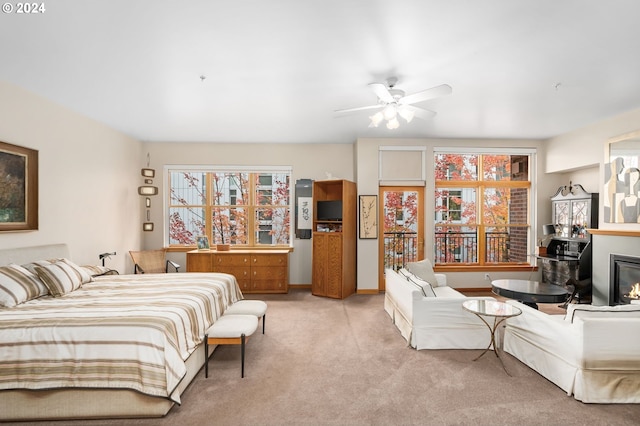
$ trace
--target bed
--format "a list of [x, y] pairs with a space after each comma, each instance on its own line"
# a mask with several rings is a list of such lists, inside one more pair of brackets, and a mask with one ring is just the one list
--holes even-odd
[[[214, 273], [198, 273], [89, 276], [89, 281], [72, 290], [58, 294], [56, 288], [49, 285], [47, 273], [51, 270], [75, 271], [82, 268], [69, 261], [69, 249], [63, 244], [27, 248], [0, 250], [0, 265], [4, 274], [9, 270], [5, 265], [25, 265], [47, 284], [49, 294], [9, 306], [0, 306], [0, 420], [142, 417], [159, 417], [165, 415], [174, 404], [179, 404], [181, 393], [204, 365], [205, 355], [200, 348], [205, 331], [232, 303], [243, 298], [233, 275]], [[68, 259], [50, 264], [42, 261], [35, 270], [33, 262], [48, 259]]]

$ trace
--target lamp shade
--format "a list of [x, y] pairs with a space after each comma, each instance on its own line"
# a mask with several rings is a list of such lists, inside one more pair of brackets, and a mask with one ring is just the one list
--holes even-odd
[[544, 225], [543, 226], [543, 235], [550, 235], [555, 234], [555, 225], [551, 224], [546, 224]]

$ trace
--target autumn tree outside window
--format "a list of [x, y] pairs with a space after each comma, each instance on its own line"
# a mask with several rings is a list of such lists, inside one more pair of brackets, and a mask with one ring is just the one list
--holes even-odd
[[534, 209], [531, 194], [531, 175], [534, 152], [529, 150], [505, 149], [500, 152], [477, 152], [469, 151], [443, 150], [435, 150], [435, 226], [434, 241], [435, 263], [442, 265], [468, 264], [481, 266], [498, 265], [528, 264], [531, 241], [531, 213]]
[[289, 246], [291, 241], [291, 228], [290, 224], [291, 204], [290, 168], [266, 169], [262, 170], [253, 168], [241, 169], [176, 167], [167, 169], [168, 183], [168, 241], [170, 246], [194, 246], [197, 235], [204, 235], [208, 237], [211, 244], [227, 244], [250, 247], [263, 246]]

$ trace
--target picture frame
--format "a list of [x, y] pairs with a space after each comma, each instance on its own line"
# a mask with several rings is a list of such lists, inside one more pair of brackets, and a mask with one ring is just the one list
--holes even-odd
[[0, 192], [0, 232], [38, 230], [38, 151], [28, 148], [4, 142], [0, 142]]
[[155, 171], [154, 169], [146, 168], [142, 168], [141, 171], [141, 175], [145, 177], [152, 178], [156, 177], [155, 176]]
[[210, 250], [210, 246], [209, 241], [207, 236], [201, 235], [203, 236], [197, 236], [196, 239], [196, 243], [198, 250]]
[[158, 188], [154, 186], [142, 186], [138, 187], [138, 194], [141, 195], [146, 195], [150, 196], [159, 194], [158, 193]]
[[636, 229], [640, 223], [640, 170], [638, 166], [640, 159], [640, 130], [609, 139], [605, 156], [603, 190], [601, 197], [603, 205], [603, 223], [608, 224], [625, 224], [622, 226]]
[[154, 223], [152, 222], [144, 222], [143, 225], [143, 231], [148, 232], [153, 231], [154, 229]]
[[378, 239], [378, 210], [377, 195], [359, 195], [359, 239]]

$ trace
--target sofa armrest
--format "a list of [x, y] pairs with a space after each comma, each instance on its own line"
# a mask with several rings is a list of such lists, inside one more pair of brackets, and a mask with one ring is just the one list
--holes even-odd
[[579, 357], [578, 352], [582, 344], [582, 332], [581, 327], [574, 327], [563, 319], [563, 315], [550, 315], [513, 300], [509, 300], [505, 303], [513, 305], [521, 310], [523, 314], [506, 319], [506, 339], [513, 337], [524, 340], [538, 350], [551, 354], [564, 360], [571, 365], [577, 366]]
[[584, 338], [581, 345], [582, 353], [582, 367], [592, 369], [621, 370], [631, 370], [636, 371], [640, 370], [640, 339], [636, 338], [640, 325], [640, 318], [632, 318], [621, 316], [616, 318], [593, 318], [575, 319], [574, 326], [582, 327]]
[[437, 281], [438, 287], [442, 287], [447, 286], [447, 276], [444, 274], [437, 273], [433, 274], [435, 275]]

